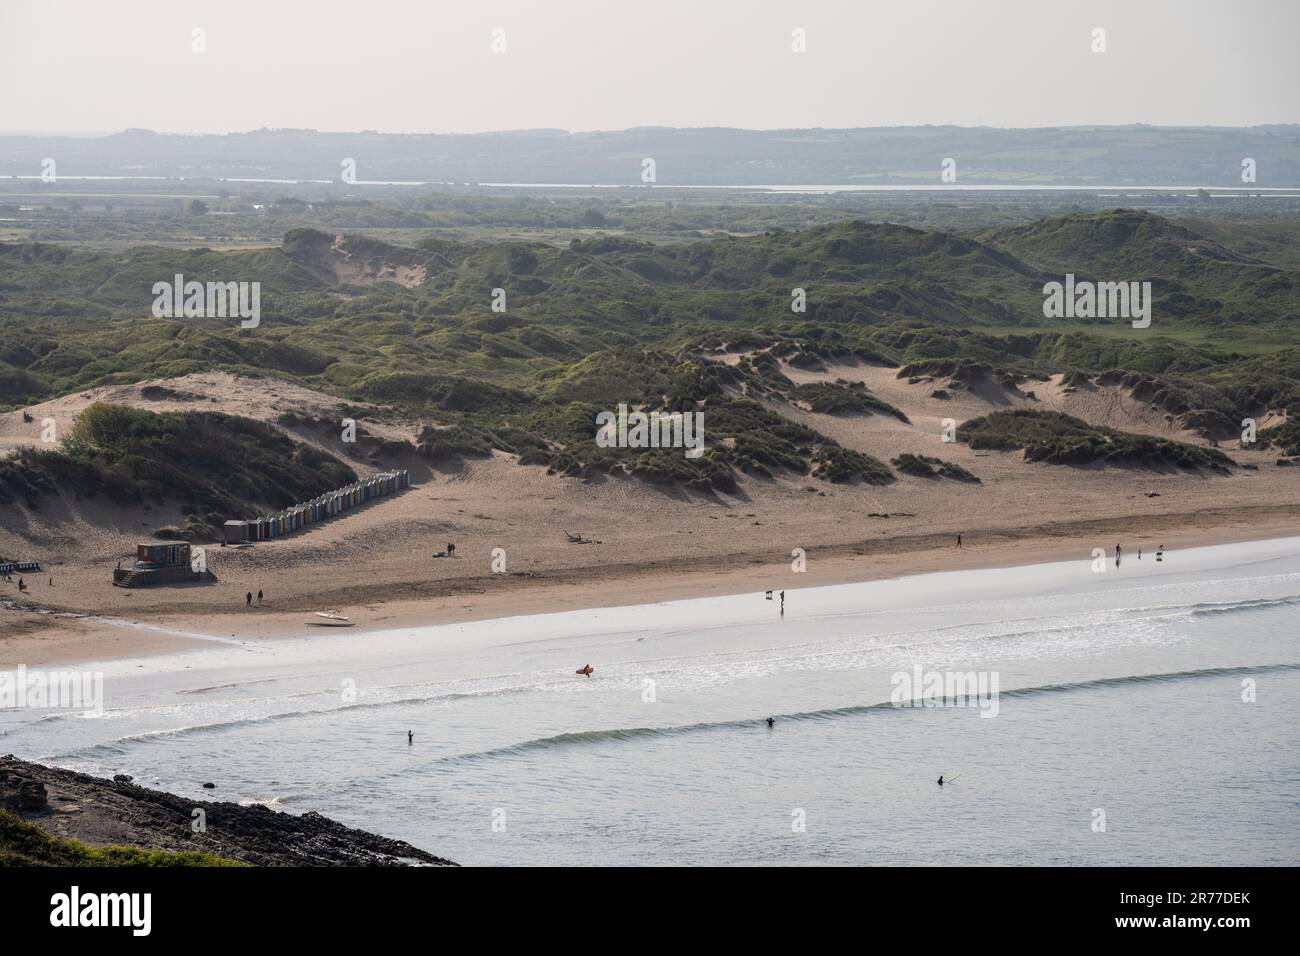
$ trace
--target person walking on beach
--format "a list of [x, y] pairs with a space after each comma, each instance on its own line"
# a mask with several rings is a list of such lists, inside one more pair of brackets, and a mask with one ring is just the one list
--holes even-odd
[[260, 605], [263, 599], [263, 593], [260, 589], [257, 593], [257, 601]]
[[18, 583], [18, 588], [20, 592], [26, 590], [26, 586], [23, 578], [20, 576]]
[[251, 591], [246, 593], [246, 606], [251, 608], [252, 604], [253, 596]]
[[962, 536], [959, 532], [956, 537], [956, 547], [960, 549], [962, 546]]

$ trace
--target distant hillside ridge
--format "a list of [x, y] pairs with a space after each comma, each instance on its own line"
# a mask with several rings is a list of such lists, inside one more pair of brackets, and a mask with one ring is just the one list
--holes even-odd
[[57, 155], [62, 175], [132, 175], [329, 180], [341, 183], [340, 157], [355, 157], [357, 180], [474, 183], [576, 183], [640, 185], [641, 157], [655, 157], [659, 185], [854, 184], [899, 185], [938, 184], [941, 158], [959, 158], [959, 184], [1230, 186], [1241, 187], [1241, 157], [1256, 159], [1262, 186], [1300, 186], [1300, 127], [1291, 124], [1250, 127], [1164, 127], [1141, 125], [1022, 128], [939, 126], [758, 130], [718, 127], [685, 128], [643, 127], [612, 131], [519, 130], [472, 134], [407, 134], [269, 129], [223, 135], [160, 134], [141, 129], [88, 138], [41, 135], [0, 135], [0, 174], [29, 175], [39, 171], [42, 158]]

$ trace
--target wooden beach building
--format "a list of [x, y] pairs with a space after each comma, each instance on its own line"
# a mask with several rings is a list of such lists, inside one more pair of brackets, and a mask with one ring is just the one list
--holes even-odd
[[130, 588], [160, 584], [192, 582], [204, 579], [205, 573], [193, 570], [191, 563], [191, 544], [182, 542], [156, 541], [137, 545], [136, 559], [130, 568], [118, 568], [114, 570], [113, 585]]

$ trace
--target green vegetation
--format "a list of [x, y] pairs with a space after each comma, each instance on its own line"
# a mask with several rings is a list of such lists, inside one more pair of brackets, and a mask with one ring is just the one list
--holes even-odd
[[966, 440], [972, 448], [1002, 450], [1024, 449], [1025, 460], [1057, 464], [1078, 465], [1099, 462], [1156, 468], [1174, 466], [1186, 469], [1207, 468], [1224, 472], [1235, 463], [1220, 451], [1159, 438], [1122, 432], [1108, 428], [1092, 426], [1082, 420], [1060, 413], [1018, 409], [999, 412], [967, 421], [958, 427], [958, 437]]
[[980, 479], [961, 466], [933, 457], [905, 453], [893, 459], [891, 463], [899, 472], [918, 477], [931, 477], [948, 478], [959, 481], [974, 483], [980, 483]]
[[170, 537], [211, 538], [224, 520], [279, 509], [356, 480], [354, 471], [313, 447], [293, 441], [277, 429], [254, 420], [210, 412], [169, 412], [159, 414], [111, 404], [95, 404], [83, 411], [57, 451], [25, 449], [0, 462], [0, 502], [20, 501], [37, 508], [40, 498], [56, 489], [82, 497], [103, 496], [119, 504], [179, 502], [190, 518], [186, 528], [171, 530]]
[[1292, 418], [1283, 424], [1267, 431], [1258, 436], [1262, 446], [1276, 448], [1285, 456], [1300, 456], [1300, 419]]
[[[666, 244], [589, 231], [633, 216], [585, 199], [578, 209], [537, 200], [526, 206], [540, 218], [570, 216], [586, 231], [566, 242], [474, 241], [427, 231], [408, 246], [307, 228], [291, 228], [277, 247], [226, 252], [149, 246], [109, 251], [44, 243], [0, 244], [0, 410], [86, 389], [216, 369], [285, 379], [352, 401], [384, 406], [373, 413], [436, 421], [419, 438], [420, 451], [436, 464], [502, 450], [565, 475], [618, 472], [725, 492], [738, 474], [810, 473], [828, 480], [889, 481], [889, 467], [784, 417], [783, 404], [825, 414], [906, 416], [859, 384], [843, 380], [796, 384], [786, 372], [868, 363], [900, 366], [905, 378], [1028, 393], [1056, 372], [1074, 389], [1116, 384], [1210, 438], [1239, 435], [1241, 418], [1300, 411], [1300, 280], [1289, 252], [1264, 255], [1272, 242], [1300, 242], [1300, 226], [1273, 221], [1262, 237], [1216, 219], [1212, 238], [1191, 224], [1133, 210], [1104, 210], [962, 234], [856, 220]], [[1154, 291], [1152, 328], [1134, 331], [1124, 320], [1055, 322], [1042, 317], [1042, 283], [1066, 271], [1116, 280], [1151, 279]], [[704, 412], [708, 452], [697, 460], [668, 449], [604, 449], [595, 445], [595, 414], [624, 405], [639, 411]], [[237, 319], [154, 319], [151, 286], [178, 273], [188, 280], [248, 280], [262, 283], [261, 325], [244, 330]], [[12, 496], [60, 468], [76, 487], [152, 480], [150, 496], [167, 484], [150, 473], [188, 456], [171, 454], [148, 467], [115, 453], [92, 464], [84, 452], [56, 462], [33, 453], [0, 471]], [[222, 509], [282, 506], [316, 484], [258, 467], [191, 500], [203, 521]], [[1091, 460], [1179, 459], [1170, 449], [1107, 438], [1087, 453]], [[520, 202], [478, 197], [461, 205], [467, 222], [522, 215]], [[281, 451], [270, 457], [317, 471], [326, 464]], [[807, 312], [791, 312], [793, 288], [807, 290]], [[507, 311], [491, 311], [493, 289], [505, 290]], [[75, 471], [93, 464], [108, 470], [91, 476]], [[211, 225], [213, 215], [184, 219]]]
[[39, 827], [23, 820], [9, 811], [0, 810], [0, 866], [9, 867], [50, 866], [105, 867], [221, 867], [245, 866], [241, 862], [201, 852], [149, 850], [126, 846], [92, 847], [76, 840], [51, 836]]

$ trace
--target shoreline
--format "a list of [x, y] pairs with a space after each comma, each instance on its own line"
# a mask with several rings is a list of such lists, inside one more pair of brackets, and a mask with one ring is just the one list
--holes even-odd
[[102, 617], [59, 609], [0, 610], [7, 629], [17, 617], [20, 629], [0, 645], [0, 668], [111, 661], [195, 650], [221, 643], [303, 639], [319, 633], [360, 635], [379, 631], [681, 600], [893, 579], [938, 572], [1015, 567], [1077, 559], [1091, 561], [1091, 550], [1077, 544], [1084, 537], [1112, 554], [1116, 537], [1130, 560], [1165, 544], [1167, 551], [1300, 536], [1300, 506], [1282, 506], [1271, 511], [1271, 523], [1243, 525], [1238, 522], [1256, 509], [1230, 508], [1187, 515], [1146, 516], [1139, 522], [1097, 519], [1045, 523], [1031, 529], [986, 530], [967, 535], [960, 550], [948, 535], [922, 534], [855, 543], [807, 547], [807, 571], [794, 573], [788, 557], [745, 553], [581, 567], [524, 576], [465, 575], [418, 586], [396, 587], [362, 601], [345, 592], [331, 608], [354, 620], [355, 628], [316, 628], [308, 625], [309, 609], [264, 605], [245, 612], [204, 613], [196, 609], [168, 609], [137, 621], [109, 612]]

